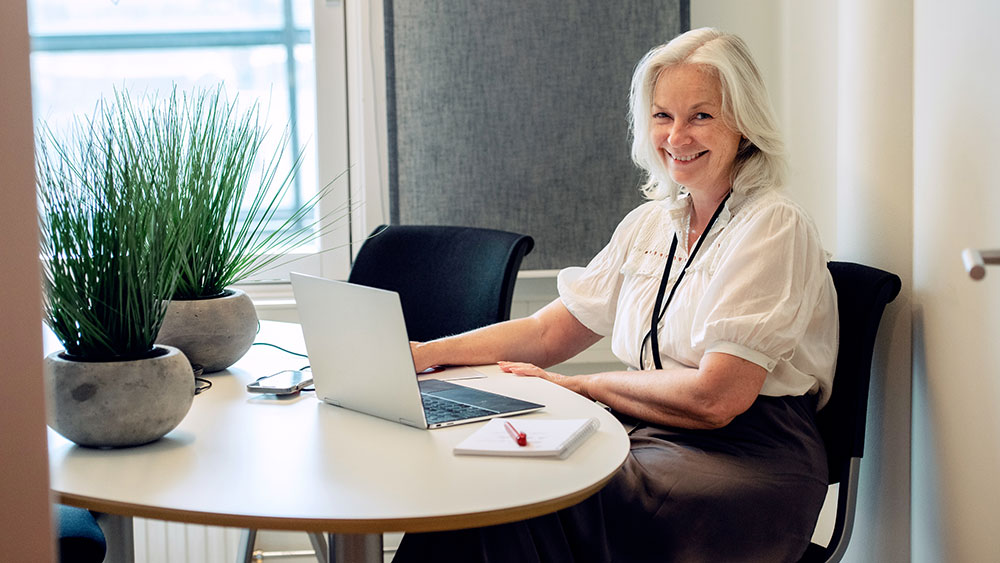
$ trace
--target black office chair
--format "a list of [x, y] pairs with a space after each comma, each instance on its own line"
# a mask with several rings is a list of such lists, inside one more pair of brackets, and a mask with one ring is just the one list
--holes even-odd
[[817, 415], [817, 423], [827, 451], [830, 484], [840, 483], [836, 517], [832, 536], [827, 548], [811, 543], [799, 563], [839, 562], [846, 551], [852, 532], [857, 497], [860, 463], [863, 454], [868, 398], [873, 352], [880, 321], [886, 305], [894, 300], [901, 288], [901, 281], [896, 275], [867, 266], [845, 262], [830, 262], [828, 266], [837, 290], [840, 322], [840, 344], [832, 394], [827, 404]]
[[58, 557], [59, 563], [100, 563], [104, 561], [107, 551], [107, 545], [105, 535], [91, 512], [87, 509], [57, 504], [54, 508], [56, 524]]
[[348, 282], [399, 292], [409, 338], [415, 341], [425, 341], [470, 330], [509, 319], [515, 279], [522, 260], [533, 248], [534, 240], [529, 236], [491, 229], [450, 226], [382, 226], [377, 228], [361, 247], [349, 276]]

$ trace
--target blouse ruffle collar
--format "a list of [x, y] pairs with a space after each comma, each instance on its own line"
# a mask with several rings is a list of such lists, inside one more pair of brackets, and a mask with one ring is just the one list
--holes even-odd
[[[690, 220], [691, 195], [687, 188], [681, 187], [676, 198], [670, 198], [663, 200], [663, 206], [669, 218], [673, 233], [685, 233], [689, 230]], [[746, 200], [747, 196], [733, 191], [725, 203], [723, 209], [708, 235], [712, 237], [728, 224], [736, 211]]]

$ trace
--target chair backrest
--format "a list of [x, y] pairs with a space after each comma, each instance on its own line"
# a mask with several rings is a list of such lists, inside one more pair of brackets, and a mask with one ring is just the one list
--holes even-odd
[[840, 323], [840, 342], [833, 391], [828, 403], [817, 415], [817, 422], [827, 450], [831, 484], [840, 482], [844, 466], [848, 464], [851, 457], [863, 457], [867, 406], [873, 354], [877, 333], [885, 306], [896, 298], [901, 288], [899, 276], [874, 268], [849, 262], [829, 262], [829, 266], [837, 292]]
[[901, 287], [899, 276], [874, 268], [849, 262], [830, 262], [828, 266], [837, 292], [840, 326], [839, 350], [832, 394], [826, 406], [817, 413], [817, 423], [827, 451], [830, 484], [840, 483], [836, 520], [832, 537], [827, 548], [811, 544], [803, 561], [836, 561], [842, 556], [850, 537], [857, 489], [858, 465], [863, 453], [873, 353], [879, 326], [886, 305], [895, 299]]
[[522, 259], [535, 245], [530, 236], [490, 229], [450, 226], [433, 226], [394, 225], [378, 227], [365, 242], [357, 255], [348, 282], [395, 291], [400, 295], [409, 338], [416, 341], [425, 341], [470, 330], [509, 319], [514, 286]]

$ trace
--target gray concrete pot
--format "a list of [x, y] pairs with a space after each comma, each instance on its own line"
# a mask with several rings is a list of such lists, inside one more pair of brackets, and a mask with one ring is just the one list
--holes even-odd
[[190, 363], [180, 350], [164, 346], [166, 354], [146, 359], [104, 362], [75, 361], [62, 356], [62, 351], [50, 354], [45, 359], [46, 396], [48, 425], [68, 439], [82, 446], [97, 447], [121, 447], [141, 445], [159, 439], [176, 427], [188, 412], [194, 398], [195, 382]]
[[244, 291], [231, 289], [219, 297], [190, 300], [173, 300], [169, 303], [166, 315], [156, 340], [157, 344], [169, 345], [181, 349], [193, 365], [200, 365], [206, 373], [226, 369], [237, 361], [248, 351], [256, 336], [258, 325], [258, 318], [251, 299]]

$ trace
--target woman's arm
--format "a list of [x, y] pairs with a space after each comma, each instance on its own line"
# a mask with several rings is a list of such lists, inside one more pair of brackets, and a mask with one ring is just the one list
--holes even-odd
[[589, 398], [599, 401], [622, 413], [643, 420], [676, 427], [708, 429], [722, 427], [751, 406], [763, 385], [767, 373], [764, 368], [741, 358], [723, 353], [709, 353], [703, 358], [700, 367], [661, 370], [612, 372], [574, 376], [566, 376], [547, 372], [531, 364], [516, 362], [499, 362], [502, 370], [517, 374], [543, 378], [561, 385]]
[[511, 320], [478, 329], [458, 335], [423, 343], [411, 343], [415, 367], [418, 372], [436, 365], [477, 365], [493, 363], [503, 360], [515, 360], [542, 366], [551, 366], [568, 359], [600, 340], [601, 336], [591, 331], [582, 324], [566, 309], [561, 300], [557, 299], [529, 317]]

